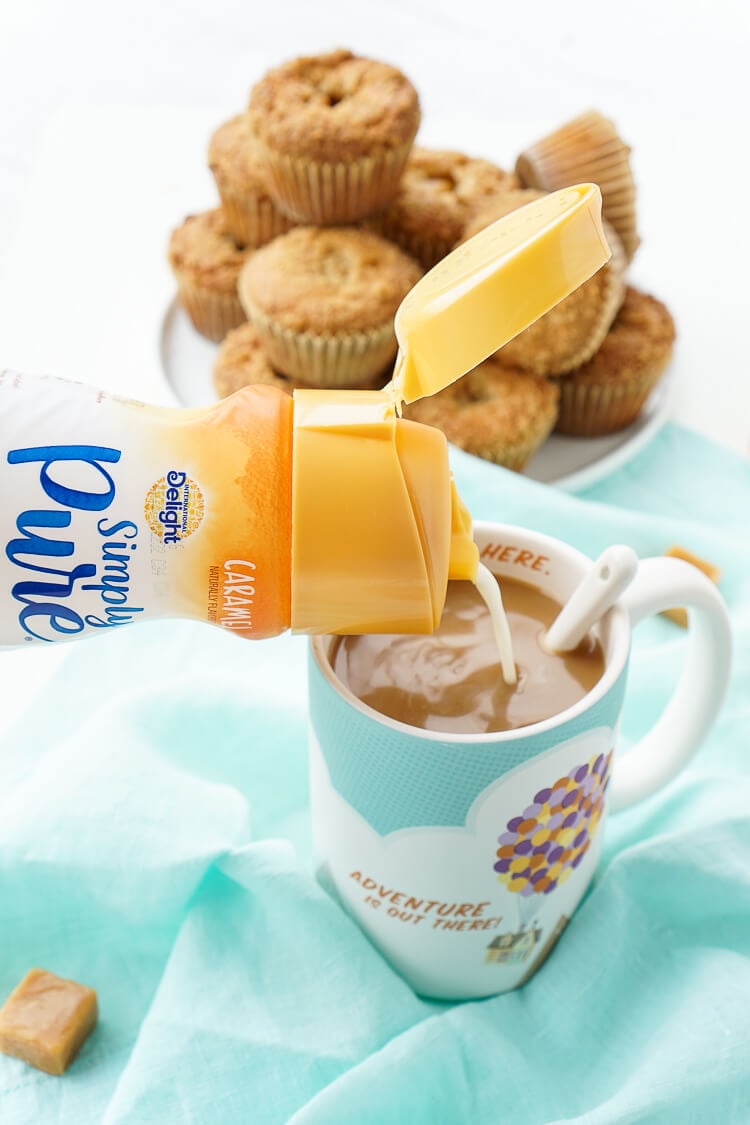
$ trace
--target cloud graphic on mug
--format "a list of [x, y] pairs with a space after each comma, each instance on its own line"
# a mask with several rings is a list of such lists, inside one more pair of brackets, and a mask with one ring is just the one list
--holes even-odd
[[[510, 892], [517, 903], [548, 904], [554, 914], [571, 913], [593, 871], [598, 851], [595, 836], [603, 814], [614, 734], [612, 728], [602, 726], [579, 734], [525, 762], [487, 786], [475, 799], [463, 824], [402, 828], [382, 837], [354, 807], [334, 789], [322, 754], [314, 736], [311, 741], [311, 778], [313, 789], [317, 856], [331, 868], [345, 898], [355, 906], [365, 897], [360, 880], [368, 879], [369, 892], [398, 906], [413, 898], [451, 903], [496, 903], [485, 912], [504, 913], [500, 900]], [[531, 842], [531, 851], [546, 841], [532, 842], [540, 827], [536, 823], [532, 834], [519, 831], [522, 822], [543, 819], [549, 810], [547, 824], [563, 810], [563, 819], [542, 830], [550, 833], [545, 853], [547, 869], [562, 862], [555, 848], [573, 853], [566, 857], [568, 875], [550, 881], [548, 894], [532, 898], [514, 892], [522, 890], [493, 869], [498, 848], [522, 843], [521, 852], [502, 859], [524, 859], [523, 867], [510, 873], [515, 876], [529, 867], [524, 840]], [[498, 830], [516, 820], [517, 809], [531, 812], [531, 804], [541, 806], [518, 824], [505, 844], [498, 845]], [[383, 920], [383, 910], [359, 915], [377, 927]], [[576, 876], [563, 891], [561, 886], [574, 872]], [[564, 823], [575, 811], [577, 823]], [[586, 837], [575, 843], [585, 827]], [[534, 794], [546, 800], [533, 802]]]
[[564, 882], [579, 865], [589, 849], [603, 811], [605, 794], [609, 784], [612, 751], [606, 755], [600, 753], [585, 763], [574, 767], [567, 774], [536, 793], [531, 803], [507, 822], [506, 829], [498, 838], [497, 858], [493, 866], [499, 880], [512, 892], [527, 897], [536, 894], [548, 894]]

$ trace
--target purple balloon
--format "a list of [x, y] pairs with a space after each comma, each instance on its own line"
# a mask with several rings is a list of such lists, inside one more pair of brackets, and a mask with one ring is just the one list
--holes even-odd
[[579, 848], [584, 843], [588, 836], [588, 831], [584, 828], [576, 837], [574, 841], [574, 847]]
[[533, 848], [533, 855], [543, 854], [547, 852], [551, 846], [551, 842], [548, 840], [538, 845]]
[[549, 885], [544, 891], [544, 894], [548, 894], [552, 892], [557, 886], [557, 881], [552, 879]]
[[494, 870], [499, 873], [507, 873], [509, 869], [510, 865], [510, 858], [504, 858], [497, 861], [494, 865]]
[[573, 812], [568, 814], [563, 822], [563, 827], [565, 828], [574, 827], [579, 819], [580, 814], [577, 812]]
[[538, 870], [531, 875], [530, 880], [532, 884], [536, 884], [543, 878], [545, 873], [545, 869], [543, 868]]
[[503, 845], [514, 844], [518, 838], [518, 834], [514, 832], [504, 832], [498, 839], [498, 844]]
[[564, 848], [558, 845], [552, 849], [549, 853], [547, 860], [548, 864], [552, 865], [556, 863], [560, 858], [563, 854]]
[[535, 804], [544, 805], [548, 801], [552, 791], [550, 788], [544, 788], [535, 795], [534, 800]]
[[577, 769], [573, 775], [574, 780], [579, 783], [583, 781], [586, 777], [588, 773], [588, 765], [582, 765]]
[[577, 800], [580, 794], [579, 789], [575, 789], [568, 792], [562, 800], [562, 807], [567, 808]]
[[584, 857], [585, 853], [581, 852], [574, 858], [570, 866], [574, 869], [578, 867], [578, 866], [582, 861]]
[[523, 821], [524, 817], [515, 817], [507, 823], [507, 829], [511, 832], [516, 833], [520, 825]]
[[530, 839], [523, 839], [514, 845], [514, 852], [519, 855], [525, 855], [531, 852], [533, 846]]
[[604, 756], [600, 754], [597, 758], [594, 764], [593, 768], [593, 772], [597, 774], [601, 771], [604, 761]]

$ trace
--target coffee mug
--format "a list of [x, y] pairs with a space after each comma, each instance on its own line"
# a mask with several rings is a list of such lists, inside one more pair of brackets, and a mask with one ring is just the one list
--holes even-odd
[[[632, 584], [596, 627], [605, 660], [603, 676], [587, 694], [564, 712], [520, 729], [480, 734], [448, 734], [409, 726], [379, 713], [358, 700], [331, 670], [333, 636], [312, 640], [309, 665], [311, 804], [318, 876], [402, 976], [423, 996], [446, 999], [481, 998], [523, 985], [547, 958], [595, 873], [607, 809], [624, 808], [651, 795], [681, 770], [716, 718], [729, 678], [731, 635], [726, 608], [714, 585], [698, 569], [672, 557], [641, 560]], [[613, 759], [625, 694], [632, 627], [646, 616], [677, 606], [688, 606], [687, 654], [676, 690], [652, 730], [621, 758]], [[474, 531], [482, 560], [496, 576], [526, 580], [563, 605], [592, 564], [588, 558], [562, 541], [517, 527], [479, 522]]]

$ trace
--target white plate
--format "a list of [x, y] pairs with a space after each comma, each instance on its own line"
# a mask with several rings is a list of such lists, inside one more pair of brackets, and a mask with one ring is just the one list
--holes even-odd
[[[568, 491], [574, 491], [595, 483], [627, 462], [652, 438], [668, 418], [670, 403], [670, 380], [668, 376], [661, 381], [648, 400], [636, 421], [617, 433], [602, 438], [576, 438], [553, 434], [542, 446], [525, 468], [524, 475], [540, 482], [554, 485]], [[171, 390], [178, 402], [185, 406], [200, 406], [216, 401], [211, 381], [211, 370], [218, 347], [196, 332], [181, 306], [174, 300], [169, 306], [163, 319], [160, 343], [160, 352], [162, 367]]]

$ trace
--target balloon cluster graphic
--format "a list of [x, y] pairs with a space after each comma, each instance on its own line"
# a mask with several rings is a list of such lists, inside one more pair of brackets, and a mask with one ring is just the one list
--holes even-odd
[[493, 866], [499, 880], [511, 891], [525, 897], [550, 893], [565, 881], [580, 864], [589, 848], [603, 812], [605, 795], [608, 786], [612, 754], [601, 754], [572, 769], [567, 776], [559, 778], [551, 787], [540, 790], [522, 814], [508, 821], [506, 830], [498, 839], [497, 859]]

